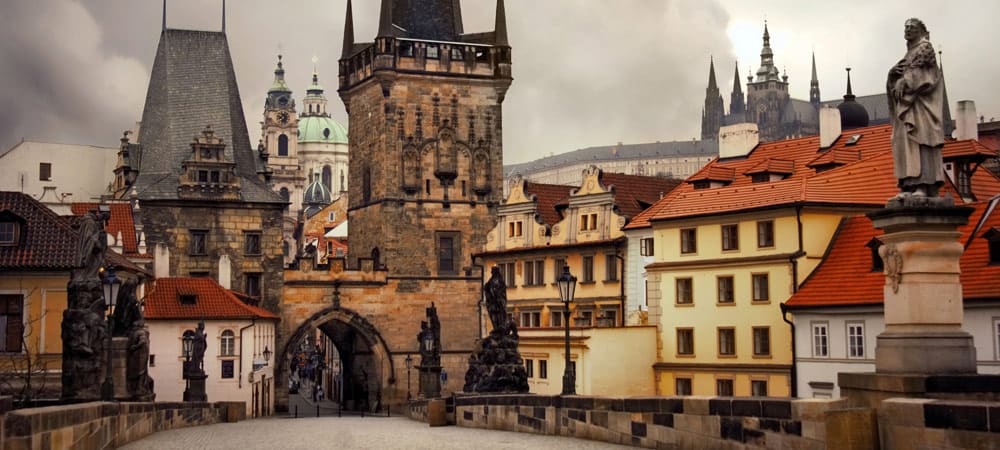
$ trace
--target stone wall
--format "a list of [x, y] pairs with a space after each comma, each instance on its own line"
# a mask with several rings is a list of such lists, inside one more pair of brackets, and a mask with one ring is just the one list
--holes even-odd
[[94, 449], [115, 448], [157, 432], [180, 428], [224, 422], [237, 422], [246, 418], [246, 407], [243, 402], [189, 403], [127, 403], [91, 402], [91, 403], [16, 410], [8, 412], [3, 416], [2, 448], [6, 450], [35, 449]]
[[620, 398], [596, 397], [568, 397], [525, 395], [504, 395], [500, 396], [460, 396], [455, 398], [455, 421], [458, 426], [575, 437], [648, 448], [702, 449], [707, 448], [768, 448], [813, 449], [838, 448], [827, 445], [827, 413], [846, 405], [842, 400], [802, 400], [747, 398], [691, 397]]
[[985, 449], [1000, 449], [1000, 405], [996, 402], [970, 401], [954, 401], [923, 399], [897, 399], [884, 400], [878, 412], [879, 430], [884, 448]]

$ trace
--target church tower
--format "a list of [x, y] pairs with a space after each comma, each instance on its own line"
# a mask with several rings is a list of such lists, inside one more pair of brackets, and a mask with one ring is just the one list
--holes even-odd
[[723, 99], [718, 88], [714, 66], [714, 60], [710, 60], [709, 82], [706, 91], [706, 95], [702, 118], [702, 129], [701, 140], [717, 140], [719, 131], [725, 114]]
[[343, 51], [339, 64], [339, 93], [350, 117], [349, 136], [349, 235], [351, 259], [374, 256], [389, 269], [390, 276], [417, 277], [422, 280], [470, 277], [473, 254], [484, 247], [487, 233], [495, 226], [495, 209], [502, 199], [502, 104], [511, 82], [511, 48], [508, 42], [503, 0], [497, 2], [495, 31], [486, 33], [464, 34], [459, 0], [382, 0], [378, 32], [373, 43], [355, 43], [350, 0], [346, 22]]
[[738, 63], [734, 65], [734, 72], [733, 89], [731, 94], [730, 109], [729, 114], [733, 119], [733, 123], [739, 123], [744, 121], [746, 109], [745, 100], [741, 85]]
[[281, 54], [274, 72], [274, 80], [266, 95], [261, 137], [263, 153], [267, 154], [267, 165], [271, 175], [270, 183], [283, 200], [289, 203], [285, 210], [282, 226], [284, 259], [286, 264], [290, 263], [295, 253], [295, 232], [306, 181], [299, 159], [298, 150], [299, 120], [291, 90], [286, 83]]
[[761, 55], [761, 65], [756, 74], [756, 79], [749, 79], [747, 93], [747, 122], [757, 122], [760, 134], [760, 140], [765, 142], [777, 140], [783, 138], [781, 130], [781, 120], [784, 109], [789, 100], [787, 77], [779, 77], [779, 72], [774, 63], [773, 51], [770, 46], [770, 35], [765, 22]]
[[812, 58], [812, 69], [810, 85], [810, 103], [818, 110], [821, 105], [821, 99], [818, 79], [816, 65], [815, 57], [815, 53], [813, 53]]

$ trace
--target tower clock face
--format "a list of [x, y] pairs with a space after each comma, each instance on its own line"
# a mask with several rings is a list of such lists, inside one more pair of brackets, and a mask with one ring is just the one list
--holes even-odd
[[283, 124], [288, 122], [289, 118], [289, 114], [286, 112], [280, 112], [278, 115], [278, 120]]

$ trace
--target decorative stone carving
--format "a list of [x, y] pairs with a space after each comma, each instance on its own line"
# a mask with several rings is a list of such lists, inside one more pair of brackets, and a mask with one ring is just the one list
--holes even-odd
[[884, 273], [891, 285], [894, 293], [898, 293], [900, 284], [902, 277], [902, 270], [903, 260], [902, 256], [895, 245], [884, 245], [879, 248], [879, 252], [884, 264]]
[[470, 357], [469, 366], [465, 379], [464, 392], [495, 393], [501, 392], [516, 393], [528, 392], [527, 375], [523, 362], [518, 351], [518, 343], [519, 339], [516, 325], [507, 317], [506, 304], [506, 285], [498, 267], [493, 267], [490, 279], [484, 288], [485, 302], [494, 329], [485, 337], [477, 341], [476, 349]]
[[68, 307], [63, 313], [61, 335], [63, 344], [62, 383], [62, 399], [69, 401], [90, 401], [99, 399], [104, 365], [105, 344], [107, 340], [106, 327], [103, 318], [105, 308], [101, 281], [99, 274], [104, 262], [107, 239], [100, 222], [104, 219], [93, 209], [84, 216], [79, 225], [77, 254], [79, 266], [73, 270], [67, 287]]

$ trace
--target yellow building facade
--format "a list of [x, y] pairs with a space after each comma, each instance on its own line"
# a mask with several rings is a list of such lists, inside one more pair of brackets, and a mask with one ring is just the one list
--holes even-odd
[[[652, 365], [655, 360], [655, 329], [650, 327], [623, 327], [625, 244], [623, 229], [630, 217], [655, 201], [659, 194], [676, 187], [676, 181], [656, 178], [606, 174], [594, 166], [583, 172], [583, 181], [579, 187], [538, 184], [516, 179], [506, 200], [499, 208], [499, 223], [489, 234], [485, 252], [479, 255], [485, 267], [499, 267], [507, 284], [508, 312], [519, 327], [520, 349], [528, 371], [530, 392], [552, 394], [561, 392], [562, 375], [565, 368], [564, 328], [567, 319], [572, 329], [570, 358], [575, 363], [577, 392], [586, 395], [650, 395], [653, 391]], [[567, 318], [555, 281], [565, 265], [577, 279], [579, 283]]]

